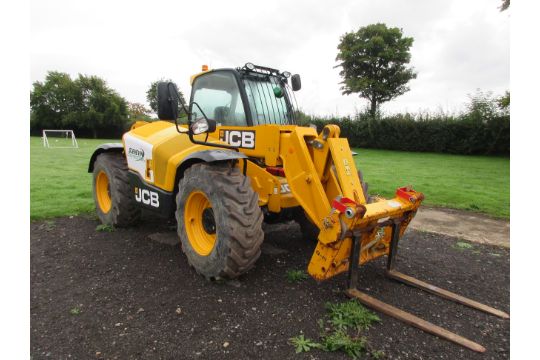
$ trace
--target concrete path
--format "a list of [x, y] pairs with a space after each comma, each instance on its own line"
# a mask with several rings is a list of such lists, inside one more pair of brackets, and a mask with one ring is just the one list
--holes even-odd
[[447, 235], [456, 237], [473, 242], [501, 246], [510, 248], [510, 226], [509, 221], [493, 218], [486, 215], [465, 211], [442, 208], [432, 208], [423, 206], [419, 209], [417, 214], [410, 225], [413, 229]]

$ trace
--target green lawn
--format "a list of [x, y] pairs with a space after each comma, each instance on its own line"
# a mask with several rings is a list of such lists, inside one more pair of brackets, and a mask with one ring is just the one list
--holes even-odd
[[[416, 153], [376, 150], [354, 149], [359, 153], [355, 158], [358, 167], [363, 171], [365, 180], [369, 183], [370, 193], [392, 196], [397, 187], [411, 184], [426, 195], [426, 204], [478, 211], [500, 217], [509, 217], [509, 158], [502, 158]], [[66, 149], [44, 148], [38, 137], [32, 137], [30, 141], [31, 151], [31, 219], [40, 219], [91, 212], [94, 208], [91, 189], [92, 177], [87, 172], [88, 162], [93, 151], [99, 144], [107, 142], [119, 142], [119, 140], [98, 140], [78, 139], [80, 149]]]
[[393, 196], [397, 187], [408, 185], [413, 185], [414, 189], [423, 192], [425, 196], [424, 204], [477, 211], [504, 218], [510, 218], [510, 158], [499, 157], [467, 156], [427, 153], [405, 152], [365, 149], [354, 149], [358, 154], [355, 158], [357, 166], [364, 173], [364, 181], [369, 182], [369, 193], [382, 195], [386, 197]]
[[78, 139], [79, 149], [44, 148], [39, 137], [30, 137], [30, 188], [31, 200], [30, 209], [31, 219], [38, 219], [92, 212], [94, 208], [92, 192], [92, 175], [87, 173], [89, 160], [96, 147], [105, 142], [120, 142], [120, 140], [99, 140]]

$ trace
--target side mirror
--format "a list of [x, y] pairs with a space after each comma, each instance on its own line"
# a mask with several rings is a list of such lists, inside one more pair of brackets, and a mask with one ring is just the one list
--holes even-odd
[[301, 89], [301, 79], [299, 74], [294, 74], [291, 78], [292, 91], [297, 91]]
[[215, 120], [204, 118], [206, 117], [202, 117], [197, 119], [190, 123], [189, 127], [190, 131], [193, 135], [196, 135], [204, 133], [210, 133], [215, 131], [216, 130], [216, 126], [217, 124]]
[[161, 120], [176, 120], [178, 117], [178, 91], [174, 83], [170, 82], [159, 82], [157, 88], [158, 110], [158, 118]]

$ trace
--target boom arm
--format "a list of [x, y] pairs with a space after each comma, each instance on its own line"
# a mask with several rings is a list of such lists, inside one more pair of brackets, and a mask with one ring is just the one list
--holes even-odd
[[291, 191], [310, 219], [320, 230], [317, 246], [308, 267], [308, 271], [316, 280], [325, 280], [348, 269], [352, 243], [353, 232], [361, 234], [361, 252], [358, 263], [364, 263], [380, 256], [388, 254], [390, 250], [391, 224], [400, 223], [400, 237], [414, 216], [423, 198], [422, 194], [409, 188], [398, 188], [395, 198], [388, 200], [384, 199], [368, 204], [358, 176], [357, 171], [347, 139], [339, 137], [339, 127], [328, 124], [318, 136], [312, 128], [295, 127], [291, 132], [281, 133], [280, 156]]

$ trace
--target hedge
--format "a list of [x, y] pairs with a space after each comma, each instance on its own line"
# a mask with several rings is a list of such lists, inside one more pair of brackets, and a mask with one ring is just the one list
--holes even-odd
[[472, 155], [502, 155], [506, 156], [510, 154], [510, 119], [509, 115], [493, 117], [487, 120], [480, 121], [466, 115], [458, 116], [442, 116], [434, 118], [417, 118], [407, 115], [398, 115], [379, 118], [372, 118], [368, 116], [358, 116], [354, 118], [317, 118], [302, 116], [298, 122], [302, 125], [315, 124], [319, 132], [328, 123], [340, 125], [342, 137], [347, 137], [352, 147], [369, 148], [421, 152], [433, 152]]

